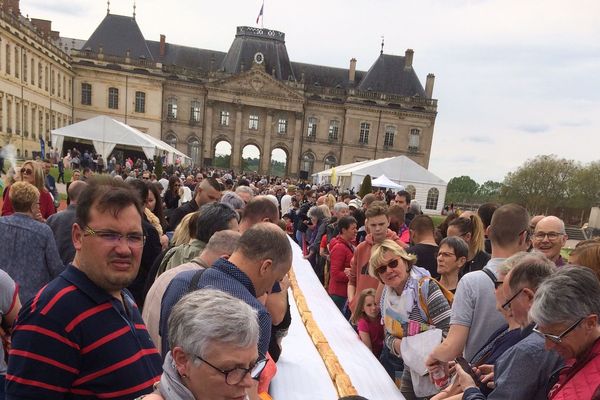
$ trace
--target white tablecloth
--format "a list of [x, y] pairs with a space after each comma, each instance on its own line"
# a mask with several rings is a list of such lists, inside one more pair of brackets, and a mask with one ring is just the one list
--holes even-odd
[[[300, 247], [292, 242], [293, 256], [293, 269], [308, 306], [316, 323], [326, 338], [342, 367], [348, 375], [358, 394], [372, 400], [403, 400], [403, 397], [378, 361], [367, 347], [363, 345], [355, 332], [339, 311], [315, 275], [309, 262], [303, 259]], [[283, 353], [277, 365], [278, 372], [273, 381], [270, 392], [275, 400], [313, 399], [318, 400], [337, 400], [337, 395], [318, 352], [309, 337], [300, 318], [292, 298], [290, 298], [292, 313], [292, 324], [288, 335], [283, 342]]]

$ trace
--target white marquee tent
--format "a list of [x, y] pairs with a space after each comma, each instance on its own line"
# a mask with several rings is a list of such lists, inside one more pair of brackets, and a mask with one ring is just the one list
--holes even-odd
[[374, 179], [385, 176], [394, 183], [404, 186], [405, 190], [411, 193], [413, 198], [417, 200], [426, 214], [438, 214], [442, 211], [445, 199], [447, 183], [406, 156], [398, 156], [382, 159], [361, 161], [332, 168], [313, 174], [313, 177], [318, 184], [330, 183], [343, 189], [351, 189], [358, 191], [364, 177], [368, 174]]
[[52, 137], [52, 142], [58, 149], [61, 154], [65, 137], [90, 141], [93, 145], [96, 152], [107, 158], [117, 145], [121, 145], [141, 148], [148, 159], [152, 159], [156, 155], [167, 154], [167, 164], [173, 163], [176, 158], [180, 158], [181, 163], [190, 158], [185, 154], [164, 142], [127, 125], [123, 123], [106, 116], [98, 116], [96, 117], [57, 129], [51, 131]]

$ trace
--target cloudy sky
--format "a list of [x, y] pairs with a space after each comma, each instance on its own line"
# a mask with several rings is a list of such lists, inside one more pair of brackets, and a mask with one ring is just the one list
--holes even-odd
[[[403, 55], [407, 48], [415, 49], [414, 67], [423, 84], [428, 73], [436, 74], [434, 96], [439, 102], [430, 166], [431, 171], [447, 181], [454, 176], [469, 175], [480, 183], [488, 179], [502, 180], [507, 173], [538, 154], [554, 154], [583, 162], [600, 160], [600, 0], [431, 0], [409, 1], [397, 0], [265, 0], [264, 27], [285, 32], [288, 54], [293, 61], [305, 62], [347, 68], [350, 57], [358, 58], [357, 69], [368, 70], [379, 54], [381, 36], [385, 36], [385, 53]], [[138, 0], [137, 5], [137, 20], [146, 39], [158, 40], [160, 34], [165, 34], [168, 42], [223, 51], [228, 51], [238, 25], [254, 26], [263, 0]], [[98, 0], [21, 0], [21, 12], [37, 18], [50, 19], [63, 36], [87, 39], [106, 14], [106, 3]], [[133, 0], [113, 0], [110, 5], [111, 13], [132, 15]]]

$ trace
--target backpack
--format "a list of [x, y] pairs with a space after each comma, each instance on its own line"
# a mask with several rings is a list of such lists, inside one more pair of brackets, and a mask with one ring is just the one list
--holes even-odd
[[421, 314], [428, 322], [431, 321], [425, 293], [429, 294], [429, 282], [432, 281], [436, 283], [439, 287], [443, 295], [451, 307], [454, 299], [454, 294], [447, 289], [434, 278], [428, 276], [424, 276], [419, 280], [418, 285], [418, 297], [419, 299], [418, 304]]

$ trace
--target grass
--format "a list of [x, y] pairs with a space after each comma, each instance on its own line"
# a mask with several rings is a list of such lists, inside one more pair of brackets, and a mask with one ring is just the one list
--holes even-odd
[[445, 220], [446, 216], [438, 215], [430, 215], [434, 223], [434, 226], [437, 227]]

